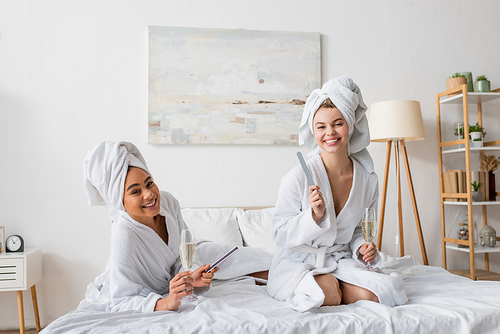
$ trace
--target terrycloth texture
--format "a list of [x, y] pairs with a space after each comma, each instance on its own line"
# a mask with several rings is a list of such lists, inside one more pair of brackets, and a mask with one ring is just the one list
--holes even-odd
[[84, 183], [90, 206], [106, 205], [111, 219], [115, 222], [119, 217], [119, 211], [125, 211], [123, 205], [123, 197], [125, 180], [129, 166], [138, 167], [144, 170], [149, 174], [146, 163], [142, 155], [136, 146], [129, 142], [108, 142], [101, 142], [93, 149], [88, 152], [84, 161]]
[[[235, 253], [219, 265], [219, 271], [214, 274], [213, 285], [221, 284], [217, 281], [241, 280], [247, 275], [252, 273], [269, 270], [273, 256], [261, 249], [254, 247], [239, 247]], [[218, 243], [200, 240], [196, 243], [197, 257], [202, 264], [211, 264], [234, 247], [233, 245], [225, 243]], [[259, 281], [263, 281], [252, 277], [252, 282]]]
[[[182, 270], [179, 253], [180, 239], [180, 230], [187, 228], [183, 220], [178, 202], [170, 193], [161, 190], [160, 215], [164, 217], [168, 234], [168, 245], [160, 238], [156, 232], [147, 226], [131, 218], [126, 212], [122, 211], [118, 220], [113, 223], [111, 239], [111, 253], [107, 266], [107, 272], [97, 278], [95, 284], [90, 284], [87, 290], [85, 301], [80, 307], [92, 304], [94, 308], [104, 311], [115, 311], [134, 310], [144, 312], [153, 312], [157, 300], [168, 294], [169, 290], [169, 282], [176, 274]], [[195, 288], [195, 291], [198, 295], [209, 288]], [[197, 261], [197, 268], [201, 264]]]
[[[353, 184], [347, 201], [337, 217], [336, 215], [329, 180], [320, 155], [316, 155], [306, 163], [315, 182], [320, 188], [326, 204], [326, 212], [317, 224], [313, 219], [308, 198], [309, 194], [308, 183], [300, 165], [291, 170], [282, 180], [273, 218], [273, 237], [279, 248], [274, 255], [269, 275], [268, 293], [276, 299], [289, 302], [294, 309], [302, 312], [320, 306], [324, 300], [324, 294], [315, 281], [313, 275], [331, 273], [339, 279], [365, 288], [376, 294], [382, 304], [391, 306], [403, 304], [407, 301], [402, 279], [397, 274], [385, 275], [366, 271], [360, 264], [365, 264], [359, 253], [359, 248], [364, 242], [362, 235], [361, 221], [365, 207], [376, 207], [378, 198], [378, 180], [375, 173], [368, 173], [357, 161], [353, 159]], [[372, 264], [377, 267], [380, 263], [380, 258], [378, 254], [376, 259]]]
[[[112, 224], [111, 252], [106, 271], [95, 279], [94, 283], [88, 285], [84, 300], [80, 303], [79, 307], [99, 311], [119, 311], [134, 310], [144, 312], [153, 312], [157, 300], [164, 297], [168, 296], [170, 280], [178, 273], [185, 270], [181, 265], [179, 253], [180, 239], [180, 231], [187, 227], [182, 217], [178, 202], [169, 192], [161, 191], [160, 214], [165, 218], [168, 235], [168, 245], [150, 228], [132, 219], [126, 212], [122, 211], [120, 217]], [[220, 280], [243, 279], [250, 273], [262, 271], [269, 269], [272, 257], [264, 251], [256, 248], [240, 248], [236, 253], [219, 266], [219, 272], [215, 273], [215, 278]], [[227, 244], [218, 244], [206, 241], [200, 241], [197, 245], [197, 257], [195, 268], [203, 264], [210, 264], [230, 249], [233, 245]], [[200, 296], [209, 291], [210, 287], [195, 287], [194, 294]], [[256, 282], [252, 277], [251, 282]]]
[[[169, 282], [181, 269], [179, 251], [181, 230], [187, 228], [182, 216], [178, 202], [169, 192], [160, 191], [160, 215], [164, 217], [168, 234], [168, 246], [154, 230], [130, 217], [123, 207], [124, 184], [129, 166], [141, 168], [150, 174], [141, 153], [133, 144], [125, 142], [103, 142], [88, 153], [84, 163], [85, 177], [85, 185], [90, 205], [106, 205], [111, 218], [114, 222], [112, 226], [111, 253], [107, 266], [107, 271], [98, 277], [88, 287], [85, 300], [78, 306], [101, 311], [117, 311], [134, 310], [144, 312], [153, 312], [158, 299], [169, 293]], [[244, 275], [257, 271], [268, 270], [270, 263], [270, 256], [263, 251], [258, 254], [251, 254], [245, 258], [246, 251], [232, 257], [241, 259], [234, 265], [240, 265], [224, 275], [240, 273]], [[230, 244], [219, 246], [204, 246], [197, 250], [197, 254], [214, 255], [214, 260], [230, 248]], [[194, 293], [199, 295], [208, 291], [210, 287], [194, 288]], [[200, 262], [196, 260], [196, 268], [200, 266]], [[255, 258], [260, 260], [257, 266]]]
[[329, 98], [332, 102], [339, 110], [347, 122], [349, 130], [349, 141], [347, 145], [348, 156], [356, 160], [370, 173], [374, 170], [373, 162], [366, 148], [370, 142], [370, 137], [366, 112], [367, 108], [363, 100], [361, 92], [359, 88], [351, 79], [346, 76], [332, 79], [324, 84], [321, 89], [315, 89], [310, 95], [306, 102], [299, 130], [299, 144], [307, 147], [312, 150], [311, 155], [322, 152], [315, 140], [313, 133], [313, 119], [316, 112], [322, 103]]
[[231, 283], [213, 287], [208, 294], [201, 298], [195, 309], [189, 305], [181, 305], [179, 313], [171, 312], [156, 312], [151, 315], [132, 311], [107, 313], [86, 309], [74, 310], [53, 321], [42, 330], [39, 334], [114, 334], [118, 333], [147, 334], [165, 333], [200, 334], [294, 334], [311, 333], [416, 334], [438, 333], [443, 334], [498, 334], [500, 326], [500, 282], [490, 281], [474, 281], [464, 277], [452, 274], [440, 267], [418, 265], [408, 254], [402, 258], [390, 258], [381, 254], [384, 261], [380, 268], [386, 273], [397, 272], [403, 277], [409, 301], [404, 305], [391, 308], [384, 305], [368, 301], [360, 301], [355, 304], [326, 307], [302, 313], [295, 312], [267, 295], [265, 287], [252, 284]]

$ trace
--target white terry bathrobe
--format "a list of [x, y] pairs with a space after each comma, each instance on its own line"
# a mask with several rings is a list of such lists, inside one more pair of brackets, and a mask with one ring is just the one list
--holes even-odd
[[[143, 312], [153, 312], [157, 301], [169, 292], [169, 282], [181, 269], [179, 250], [181, 229], [187, 228], [183, 220], [178, 202], [171, 194], [165, 191], [160, 191], [160, 213], [165, 219], [168, 236], [168, 246], [155, 231], [130, 217], [123, 207], [123, 197], [125, 180], [129, 166], [138, 167], [149, 173], [146, 163], [139, 150], [133, 144], [126, 142], [102, 142], [88, 153], [84, 163], [85, 177], [85, 186], [90, 205], [106, 205], [110, 216], [113, 221], [111, 232], [111, 252], [107, 265], [107, 270], [89, 285], [86, 295], [86, 299], [80, 306], [92, 304], [94, 308], [104, 311], [114, 311], [135, 310]], [[210, 287], [195, 288], [195, 292], [200, 293], [207, 291]]]
[[[177, 200], [169, 193], [165, 191], [160, 191], [161, 203], [160, 214], [165, 218], [168, 235], [168, 245], [162, 240], [154, 230], [134, 220], [125, 212], [121, 211], [121, 217], [112, 225], [111, 244], [111, 253], [108, 265], [110, 284], [109, 304], [111, 311], [134, 310], [145, 312], [153, 312], [157, 301], [169, 292], [169, 282], [182, 268], [179, 251], [181, 230], [187, 228], [181, 216], [181, 210]], [[194, 293], [199, 295], [209, 290], [209, 287], [194, 287]], [[202, 264], [198, 262], [197, 267]]]
[[[274, 255], [269, 274], [268, 293], [276, 299], [288, 302], [293, 309], [302, 312], [321, 306], [324, 300], [324, 293], [313, 277], [319, 274], [331, 273], [340, 280], [372, 291], [383, 305], [393, 306], [406, 303], [407, 299], [402, 278], [397, 274], [388, 275], [365, 270], [361, 264], [366, 264], [358, 250], [364, 243], [361, 227], [362, 216], [366, 207], [376, 207], [378, 198], [378, 179], [373, 170], [373, 164], [366, 149], [366, 135], [369, 138], [366, 120], [364, 116], [365, 107], [358, 87], [347, 76], [329, 81], [320, 89], [313, 91], [306, 104], [302, 124], [299, 131], [302, 141], [313, 150], [312, 158], [306, 162], [316, 184], [320, 187], [326, 206], [326, 212], [319, 222], [314, 221], [308, 199], [309, 195], [309, 186], [305, 175], [300, 165], [292, 169], [282, 180], [273, 218], [273, 237], [279, 248]], [[312, 119], [319, 106], [326, 98], [330, 98], [344, 116], [349, 126], [350, 140], [349, 155], [353, 163], [353, 181], [348, 199], [341, 211], [336, 215], [328, 176], [312, 134]], [[381, 263], [379, 254], [372, 264], [375, 268]]]
[[[181, 264], [179, 251], [181, 230], [187, 227], [182, 217], [178, 201], [168, 192], [160, 190], [160, 213], [165, 219], [168, 236], [168, 245], [159, 237], [155, 231], [130, 217], [123, 207], [123, 192], [126, 174], [129, 166], [138, 167], [150, 174], [141, 153], [133, 144], [125, 142], [103, 142], [87, 154], [84, 165], [85, 173], [85, 185], [90, 205], [106, 204], [110, 216], [113, 221], [111, 233], [111, 252], [107, 266], [107, 270], [88, 286], [85, 298], [80, 304], [78, 308], [89, 308], [100, 311], [119, 311], [134, 310], [144, 312], [153, 312], [157, 301], [168, 294], [170, 280], [179, 272], [185, 270]], [[227, 279], [270, 268], [262, 250], [254, 249], [246, 251], [241, 251], [226, 263], [221, 278]], [[197, 252], [206, 260], [212, 261], [231, 248], [231, 245], [223, 245], [210, 242], [203, 242]], [[194, 294], [201, 295], [207, 292], [211, 287], [194, 287]], [[195, 268], [202, 264], [197, 259]], [[237, 260], [244, 264], [237, 267]]]

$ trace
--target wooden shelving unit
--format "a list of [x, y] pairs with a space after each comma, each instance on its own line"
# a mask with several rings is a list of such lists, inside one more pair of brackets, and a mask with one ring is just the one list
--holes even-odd
[[[465, 252], [469, 253], [470, 269], [466, 270], [456, 270], [450, 272], [476, 280], [500, 280], [500, 274], [489, 271], [489, 253], [500, 252], [500, 245], [493, 247], [482, 247], [474, 246], [473, 227], [473, 214], [468, 214], [469, 240], [465, 241], [454, 238], [447, 238], [445, 232], [445, 206], [466, 206], [469, 213], [473, 213], [473, 207], [482, 206], [483, 226], [487, 224], [487, 206], [494, 205], [500, 205], [500, 201], [472, 202], [471, 186], [466, 186], [467, 193], [445, 193], [443, 178], [443, 154], [463, 154], [465, 159], [466, 184], [471, 185], [471, 152], [478, 151], [482, 156], [484, 152], [495, 151], [500, 151], [500, 140], [485, 142], [482, 148], [470, 147], [469, 140], [469, 104], [477, 105], [478, 124], [482, 126], [482, 103], [500, 98], [500, 88], [487, 93], [467, 92], [467, 84], [436, 94], [437, 125], [440, 195], [442, 240], [443, 268], [447, 269], [446, 255], [448, 250]], [[441, 108], [442, 104], [459, 104], [463, 106], [464, 139], [455, 140], [443, 142], [441, 131]], [[475, 268], [475, 254], [484, 254], [485, 260], [485, 270]], [[445, 198], [454, 198], [465, 199], [465, 201], [459, 202], [445, 201]], [[458, 247], [458, 244], [468, 246], [465, 248]], [[460, 94], [449, 97], [447, 96], [454, 93]], [[459, 144], [464, 147], [456, 148]], [[499, 191], [495, 195], [500, 196]], [[478, 231], [482, 227], [478, 226]], [[496, 241], [500, 241], [499, 236]]]

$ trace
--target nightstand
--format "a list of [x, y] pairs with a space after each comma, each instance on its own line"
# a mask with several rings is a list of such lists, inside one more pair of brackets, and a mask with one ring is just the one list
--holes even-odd
[[41, 330], [35, 284], [41, 280], [42, 276], [42, 253], [41, 249], [28, 249], [23, 252], [17, 253], [0, 253], [0, 292], [9, 291], [17, 291], [18, 309], [19, 314], [20, 334], [25, 334], [23, 297], [23, 291], [31, 288], [32, 299], [37, 331]]

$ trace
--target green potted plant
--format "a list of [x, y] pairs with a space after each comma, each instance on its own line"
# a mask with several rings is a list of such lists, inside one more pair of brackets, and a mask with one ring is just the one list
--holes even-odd
[[489, 92], [491, 91], [490, 86], [490, 82], [485, 75], [479, 75], [481, 76], [477, 76], [476, 81], [474, 84], [474, 91], [477, 92]]
[[[453, 88], [458, 87], [464, 84], [467, 84], [467, 80], [465, 76], [465, 75], [459, 73], [455, 73], [450, 77], [446, 80], [447, 90], [449, 90]], [[456, 93], [448, 94], [448, 96], [452, 96], [460, 94], [460, 92], [454, 92]]]
[[480, 202], [482, 198], [482, 193], [479, 189], [483, 186], [483, 183], [482, 183], [475, 181], [471, 183], [472, 189], [472, 200], [475, 202]]
[[485, 137], [486, 133], [483, 127], [478, 124], [478, 121], [476, 124], [472, 125], [469, 124], [469, 138], [471, 141], [471, 146], [474, 147], [482, 147], [483, 145], [483, 138]]

